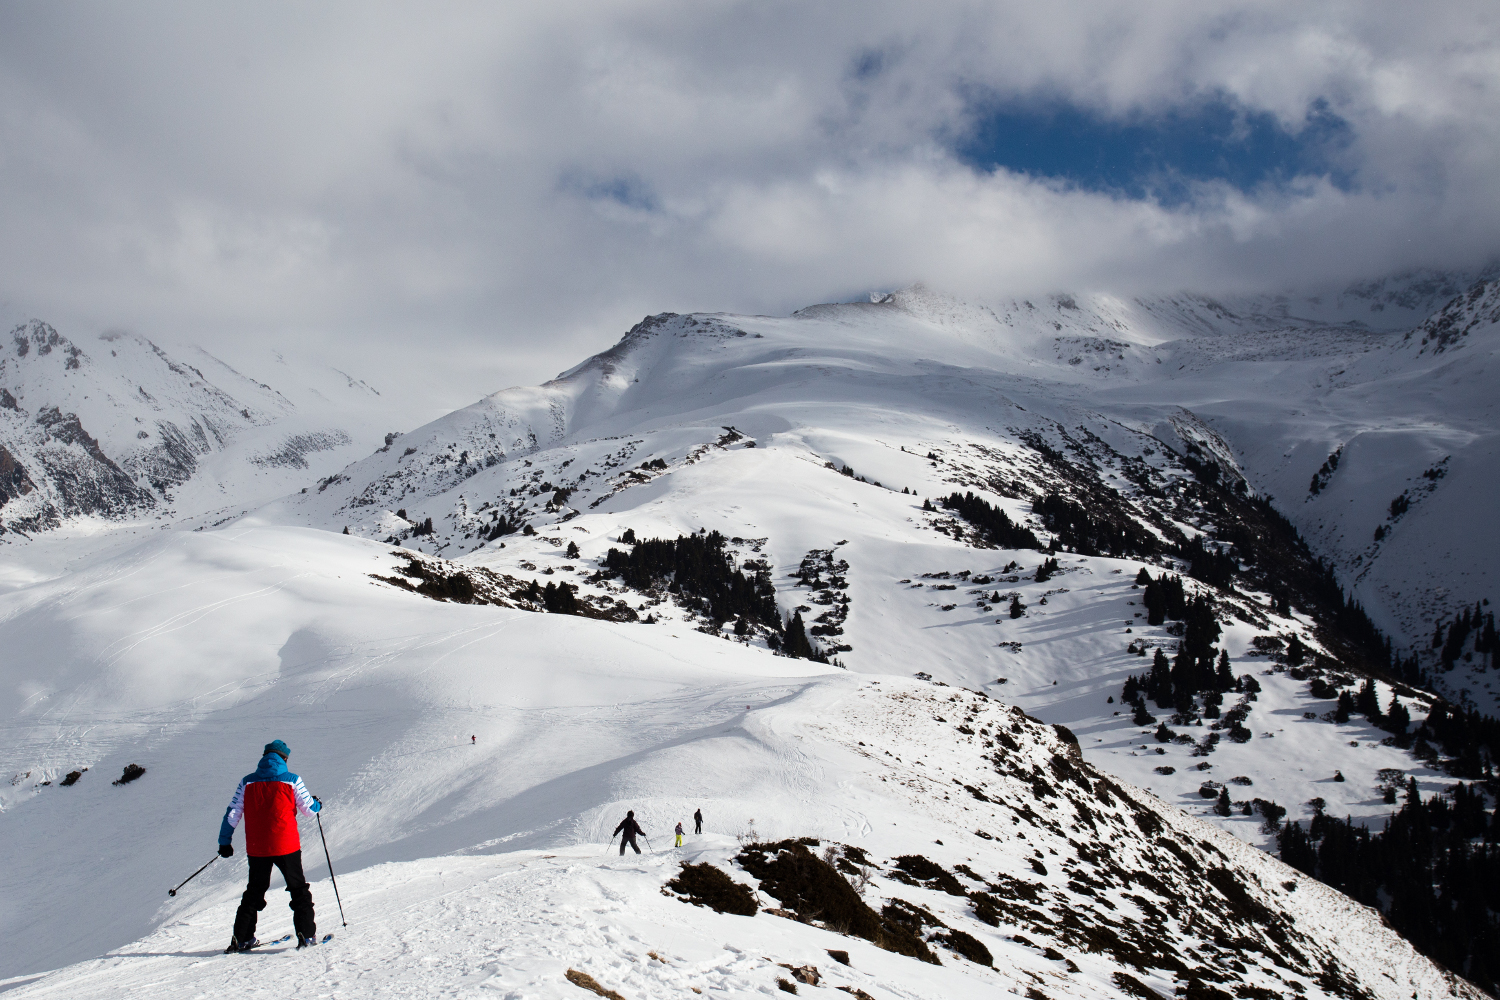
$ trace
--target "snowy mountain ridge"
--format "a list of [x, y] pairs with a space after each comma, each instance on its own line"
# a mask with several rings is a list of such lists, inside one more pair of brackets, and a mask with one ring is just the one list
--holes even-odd
[[[657, 314], [545, 386], [505, 390], [405, 434], [348, 431], [352, 443], [278, 464], [273, 446], [322, 427], [306, 415], [236, 431], [218, 484], [194, 471], [155, 530], [110, 547], [66, 519], [38, 537], [2, 536], [9, 554], [41, 567], [75, 544], [68, 566], [16, 577], [0, 602], [7, 709], [1, 834], [8, 856], [92, 856], [101, 815], [121, 830], [101, 865], [42, 879], [22, 866], [5, 875], [4, 894], [48, 919], [0, 927], [26, 956], [0, 968], [19, 977], [119, 948], [119, 954], [19, 985], [20, 995], [82, 995], [154, 980], [187, 997], [224, 981], [202, 962], [238, 892], [233, 865], [209, 870], [200, 898], [155, 907], [164, 866], [134, 864], [147, 837], [174, 858], [195, 852], [220, 809], [215, 790], [277, 726], [328, 803], [329, 841], [368, 918], [345, 960], [268, 969], [282, 993], [376, 978], [419, 991], [423, 966], [408, 949], [431, 937], [399, 925], [396, 909], [438, 902], [475, 930], [470, 944], [437, 946], [448, 983], [523, 996], [574, 994], [569, 962], [635, 997], [711, 988], [744, 995], [774, 991], [779, 960], [796, 967], [845, 942], [858, 961], [829, 980], [874, 997], [965, 995], [1002, 989], [1046, 996], [1477, 996], [1358, 905], [1262, 854], [1280, 822], [1343, 815], [1381, 827], [1398, 787], [1441, 802], [1474, 765], [1416, 727], [1444, 703], [1405, 680], [1409, 662], [1453, 701], [1495, 712], [1494, 674], [1477, 626], [1438, 651], [1431, 622], [1483, 597], [1497, 542], [1472, 515], [1492, 486], [1493, 413], [1485, 372], [1500, 343], [1490, 282], [1481, 282], [1413, 329], [1307, 319], [1307, 304], [1228, 301], [1069, 295], [986, 306], [957, 302], [923, 287], [780, 317]], [[744, 844], [802, 837], [833, 842], [878, 917], [908, 926], [944, 965], [862, 947], [753, 877]], [[761, 892], [760, 916], [680, 918], [687, 905], [661, 895], [679, 860], [702, 860]], [[625, 807], [661, 832], [702, 805], [711, 834], [636, 862], [591, 860]], [[1215, 679], [1163, 694], [1157, 676], [1191, 647]], [[1397, 645], [1394, 666], [1326, 572], [1331, 563]], [[280, 500], [237, 500], [245, 468], [283, 477]], [[654, 915], [623, 938], [600, 928], [621, 908]], [[1321, 309], [1347, 313], [1399, 294], [1389, 287]], [[148, 775], [121, 789], [100, 781], [130, 762]], [[46, 354], [72, 384], [61, 340]], [[522, 898], [544, 903], [536, 920], [514, 911]]]

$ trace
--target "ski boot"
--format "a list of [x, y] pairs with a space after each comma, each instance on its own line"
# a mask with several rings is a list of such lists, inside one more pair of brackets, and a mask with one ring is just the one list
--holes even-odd
[[242, 952], [247, 952], [258, 946], [260, 942], [256, 938], [252, 938], [247, 942], [242, 943], [236, 938], [232, 936], [230, 944], [225, 948], [224, 953], [226, 954]]

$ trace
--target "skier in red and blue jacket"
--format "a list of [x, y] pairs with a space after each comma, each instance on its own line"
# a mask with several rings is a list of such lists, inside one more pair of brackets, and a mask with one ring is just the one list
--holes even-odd
[[299, 948], [317, 943], [313, 898], [302, 868], [297, 814], [310, 815], [321, 811], [321, 801], [309, 794], [301, 778], [286, 768], [290, 750], [282, 740], [276, 740], [266, 745], [256, 771], [242, 778], [221, 823], [218, 852], [223, 858], [233, 856], [232, 837], [242, 817], [245, 822], [245, 848], [249, 863], [249, 881], [236, 915], [232, 939], [226, 952], [245, 951], [256, 946], [255, 930], [259, 911], [264, 908], [273, 865], [281, 871], [290, 896]]

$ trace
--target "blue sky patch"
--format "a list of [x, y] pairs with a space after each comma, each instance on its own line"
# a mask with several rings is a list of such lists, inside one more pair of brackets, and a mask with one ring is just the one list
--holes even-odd
[[651, 187], [641, 178], [631, 173], [624, 173], [613, 176], [587, 176], [575, 171], [568, 171], [560, 180], [560, 189], [593, 201], [609, 201], [630, 209], [646, 212], [655, 212], [660, 208], [659, 200]]
[[1300, 130], [1287, 129], [1273, 114], [1249, 109], [1223, 96], [1158, 113], [1111, 119], [1089, 109], [1062, 102], [973, 101], [972, 128], [950, 148], [964, 162], [978, 170], [991, 171], [998, 168], [1066, 181], [1079, 187], [1137, 198], [1154, 197], [1169, 204], [1185, 201], [1194, 182], [1223, 181], [1245, 192], [1265, 185], [1279, 186], [1300, 175], [1326, 176], [1343, 190], [1352, 187], [1352, 174], [1340, 164], [1340, 153], [1353, 141], [1352, 127], [1321, 101], [1310, 108]]

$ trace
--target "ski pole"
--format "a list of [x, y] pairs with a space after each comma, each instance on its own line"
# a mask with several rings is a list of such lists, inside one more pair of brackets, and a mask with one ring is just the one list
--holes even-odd
[[216, 854], [210, 861], [195, 872], [176, 887], [169, 890], [168, 896], [175, 896], [177, 890], [190, 881], [203, 871], [218, 859], [219, 855]]
[[331, 864], [331, 857], [328, 851], [326, 840], [321, 823], [321, 817], [319, 813], [314, 813], [319, 825], [320, 838], [325, 849], [325, 858], [327, 861], [330, 872], [330, 877], [332, 881], [341, 916], [342, 926], [347, 927], [347, 922], [343, 914], [341, 900], [337, 888], [336, 879]]

